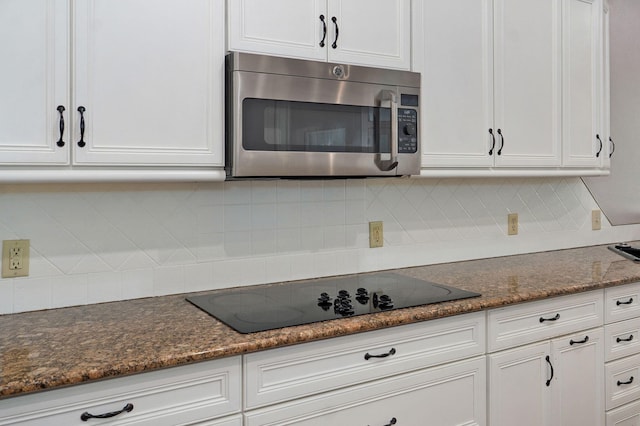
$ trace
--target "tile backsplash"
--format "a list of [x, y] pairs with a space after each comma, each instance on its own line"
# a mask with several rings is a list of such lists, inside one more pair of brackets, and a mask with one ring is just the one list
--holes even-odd
[[[0, 280], [0, 314], [203, 290], [420, 265], [640, 239], [639, 225], [611, 227], [603, 216], [603, 230], [591, 231], [591, 210], [599, 208], [579, 178], [492, 179], [444, 179], [392, 178], [388, 179], [305, 181], [280, 180], [190, 184], [0, 185], [0, 239], [31, 239], [30, 277]], [[368, 249], [368, 221], [384, 221], [384, 248]], [[519, 213], [519, 236], [507, 236], [507, 213]]]

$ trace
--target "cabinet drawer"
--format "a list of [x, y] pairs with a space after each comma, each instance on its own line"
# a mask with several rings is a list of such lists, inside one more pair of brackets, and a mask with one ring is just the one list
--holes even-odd
[[[59, 426], [90, 424], [167, 426], [192, 423], [241, 412], [241, 361], [239, 356], [144, 373], [92, 383], [0, 400], [0, 425], [34, 426], [38, 425]], [[86, 412], [94, 415], [120, 411], [126, 404], [133, 404], [133, 410], [108, 419], [91, 419], [87, 422], [81, 421], [81, 415]], [[221, 425], [233, 424], [224, 422], [236, 420], [226, 419]]]
[[607, 363], [605, 367], [605, 381], [606, 403], [606, 409], [609, 410], [630, 402], [640, 398], [640, 354]]
[[198, 422], [195, 426], [243, 426], [242, 414], [238, 414], [233, 416], [223, 418], [204, 422]]
[[245, 379], [245, 408], [253, 408], [314, 394], [463, 358], [484, 354], [485, 348], [484, 313], [479, 312], [470, 314], [396, 327], [321, 341], [244, 355]]
[[640, 426], [640, 400], [626, 405], [611, 411], [606, 414], [606, 426]]
[[605, 324], [637, 317], [640, 317], [640, 283], [635, 283], [618, 287], [612, 287], [605, 289]]
[[636, 319], [628, 320], [605, 325], [605, 361], [610, 361], [624, 357], [640, 353], [640, 320]]
[[488, 348], [490, 352], [555, 337], [585, 329], [603, 326], [603, 296], [602, 291], [593, 291], [585, 293], [516, 305], [488, 311]]
[[381, 425], [397, 424], [402, 425], [486, 425], [486, 365], [485, 356], [387, 378], [360, 385], [259, 409], [245, 413], [245, 426], [272, 426]]

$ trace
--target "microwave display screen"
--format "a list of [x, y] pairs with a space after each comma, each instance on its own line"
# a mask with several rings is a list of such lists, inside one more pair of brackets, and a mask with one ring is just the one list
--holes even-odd
[[251, 98], [245, 98], [242, 104], [243, 112], [242, 116], [243, 148], [249, 151], [336, 152], [371, 153], [390, 153], [390, 109], [377, 107], [328, 104]]

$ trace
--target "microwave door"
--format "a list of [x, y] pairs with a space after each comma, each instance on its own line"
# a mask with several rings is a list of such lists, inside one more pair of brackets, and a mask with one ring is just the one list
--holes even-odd
[[[383, 136], [383, 132], [381, 128], [378, 133], [379, 141], [378, 140], [379, 152], [375, 158], [375, 164], [382, 172], [394, 170], [398, 165], [398, 147], [397, 143], [398, 135], [398, 106], [395, 92], [388, 90], [383, 90], [380, 94], [380, 106], [381, 110], [388, 109], [390, 112], [390, 122], [389, 153], [384, 153], [382, 140]], [[382, 120], [380, 120], [380, 125], [382, 125]]]

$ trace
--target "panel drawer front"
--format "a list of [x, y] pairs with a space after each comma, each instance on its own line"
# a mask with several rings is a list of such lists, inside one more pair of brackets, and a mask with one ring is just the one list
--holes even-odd
[[606, 426], [640, 426], [640, 401], [636, 401], [636, 402], [623, 406], [611, 411], [607, 412], [606, 417]]
[[522, 304], [492, 310], [488, 311], [488, 348], [490, 352], [534, 342], [590, 328], [602, 327], [603, 321], [603, 291], [592, 291], [584, 293]]
[[471, 359], [448, 364], [391, 377], [360, 385], [263, 408], [245, 413], [245, 426], [272, 426], [383, 425], [395, 424], [404, 425], [486, 425], [486, 365], [485, 356]]
[[[241, 412], [241, 357], [229, 358], [192, 364], [71, 387], [0, 400], [0, 425], [36, 426], [45, 424], [49, 426], [87, 424], [170, 426], [198, 422]], [[81, 415], [86, 412], [97, 415], [121, 410], [127, 404], [133, 404], [133, 410], [109, 419], [91, 419], [86, 423], [81, 420]]]
[[484, 354], [485, 348], [484, 312], [470, 314], [396, 327], [299, 345], [248, 354], [244, 356], [245, 377], [245, 407], [252, 408], [335, 389], [342, 387], [463, 358]]
[[640, 319], [631, 319], [628, 320], [605, 325], [605, 360], [610, 361], [624, 357], [640, 353]]
[[606, 410], [612, 409], [640, 398], [640, 355], [636, 355], [611, 362], [606, 364], [605, 371]]
[[637, 317], [640, 317], [640, 282], [617, 287], [612, 287], [605, 289], [605, 324]]

